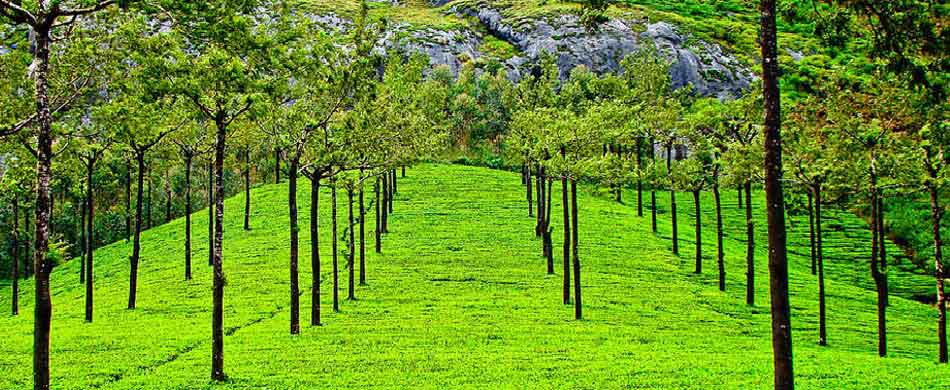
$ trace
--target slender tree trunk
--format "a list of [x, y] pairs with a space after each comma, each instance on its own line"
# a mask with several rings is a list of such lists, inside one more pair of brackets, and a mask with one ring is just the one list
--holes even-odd
[[746, 299], [747, 306], [754, 306], [755, 288], [755, 261], [754, 249], [755, 251], [754, 223], [751, 196], [751, 181], [746, 181], [744, 192], [745, 197], [746, 227], [747, 254], [746, 252], [747, 267], [746, 280], [747, 278]]
[[245, 147], [245, 163], [244, 178], [245, 196], [244, 219], [244, 231], [251, 231], [250, 222], [251, 196], [251, 179], [250, 175], [251, 171], [250, 154], [249, 150]]
[[812, 275], [817, 275], [817, 256], [816, 249], [817, 251], [815, 232], [815, 220], [814, 211], [815, 209], [813, 196], [811, 192], [807, 193], [808, 202], [809, 224], [810, 249], [811, 259], [811, 271]]
[[208, 225], [208, 265], [213, 267], [214, 257], [213, 251], [214, 243], [214, 232], [215, 210], [214, 203], [215, 205], [214, 187], [213, 189], [214, 181], [213, 160], [209, 159], [208, 170], [208, 217], [209, 218]]
[[170, 178], [168, 177], [166, 171], [165, 183], [166, 201], [165, 224], [169, 223], [172, 219], [172, 215], [173, 209], [172, 205], [173, 201], [172, 191], [170, 182]]
[[[679, 255], [678, 226], [676, 196], [676, 192], [671, 183], [670, 192], [670, 206], [671, 212], [672, 234], [672, 250], [674, 255]], [[672, 181], [672, 144], [667, 144], [667, 173]]]
[[531, 164], [529, 159], [526, 163], [526, 180], [527, 184], [526, 189], [526, 194], [529, 212], [529, 216], [534, 216], [533, 205], [533, 201], [532, 180], [533, 180], [531, 172]]
[[391, 169], [392, 184], [393, 188], [392, 191], [394, 194], [398, 192], [397, 179], [397, 174], [395, 169]]
[[85, 322], [93, 322], [94, 286], [94, 276], [93, 272], [95, 243], [94, 226], [95, 211], [94, 202], [94, 180], [95, 158], [87, 162], [86, 178], [87, 182], [86, 205], [87, 214], [85, 230], [86, 230], [84, 237], [86, 241], [86, 260], [82, 266], [86, 267], [85, 288]]
[[725, 257], [724, 242], [722, 208], [721, 195], [719, 183], [719, 174], [717, 170], [713, 180], [713, 192], [715, 201], [717, 232], [717, 261], [719, 281], [719, 287], [720, 291], [726, 291], [726, 274], [724, 261]]
[[311, 179], [311, 185], [310, 192], [311, 198], [310, 221], [311, 247], [311, 266], [312, 270], [311, 291], [311, 326], [321, 326], [321, 286], [322, 282], [320, 253], [319, 252], [319, 203], [321, 172], [315, 171]]
[[886, 230], [884, 212], [884, 197], [882, 193], [878, 199], [878, 207], [877, 211], [878, 215], [878, 230], [879, 250], [880, 260], [879, 262], [883, 276], [882, 280], [884, 293], [884, 305], [889, 307], [889, 282], [887, 270], [888, 265], [886, 251]]
[[819, 288], [819, 346], [827, 346], [826, 310], [825, 289], [824, 275], [823, 258], [822, 221], [822, 187], [819, 185], [814, 188], [815, 212], [816, 250]]
[[643, 217], [643, 179], [642, 175], [643, 165], [642, 156], [643, 158], [642, 144], [642, 140], [638, 138], [636, 146], [637, 170], [637, 213], [638, 217]]
[[15, 192], [12, 205], [13, 216], [12, 223], [13, 227], [12, 234], [12, 250], [11, 273], [12, 290], [11, 293], [11, 313], [14, 317], [19, 315], [19, 264], [20, 260], [19, 251], [19, 194]]
[[126, 201], [125, 224], [126, 231], [125, 232], [125, 239], [127, 243], [130, 240], [132, 235], [132, 215], [131, 211], [132, 197], [132, 166], [130, 161], [126, 159], [126, 178], [125, 182], [126, 186]]
[[[567, 305], [571, 304], [571, 249], [572, 245], [571, 224], [572, 223], [570, 211], [568, 180], [566, 176], [561, 179], [562, 191], [563, 231], [564, 229], [563, 242], [563, 304]], [[564, 154], [564, 149], [562, 149], [562, 157]]]
[[297, 202], [297, 190], [298, 168], [299, 160], [296, 155], [289, 157], [289, 170], [288, 174], [289, 180], [288, 202], [290, 223], [290, 268], [289, 272], [290, 284], [290, 333], [293, 335], [299, 334], [300, 330], [299, 309], [299, 300], [300, 294], [298, 273], [299, 241], [298, 209]]
[[552, 275], [555, 273], [552, 235], [551, 222], [552, 196], [553, 179], [547, 178], [547, 186], [545, 191], [546, 197], [545, 213], [543, 231], [543, 237], [544, 253], [547, 260], [548, 270], [547, 268], [548, 274]]
[[[359, 191], [359, 260], [360, 264], [359, 283], [362, 286], [366, 285], [366, 262], [365, 233], [365, 219], [366, 215], [365, 204], [364, 189], [361, 184]], [[403, 167], [403, 178], [405, 171], [405, 167]]]
[[193, 163], [193, 158], [190, 153], [185, 156], [185, 238], [184, 242], [185, 254], [185, 280], [192, 280], [191, 264], [192, 256], [191, 249], [192, 245], [191, 240], [191, 231], [192, 203], [191, 194], [192, 190], [191, 183], [191, 178]]
[[86, 260], [86, 253], [88, 246], [86, 239], [86, 224], [88, 200], [86, 196], [86, 193], [90, 187], [87, 187], [87, 191], [83, 191], [82, 200], [80, 207], [80, 228], [79, 241], [80, 247], [79, 252], [80, 256], [80, 284], [85, 284], [85, 274], [86, 268], [85, 264]]
[[390, 188], [389, 195], [387, 199], [388, 209], [389, 214], [392, 214], [394, 211], [394, 198], [397, 190], [396, 183], [395, 173], [394, 170], [390, 172]]
[[148, 175], [147, 180], [146, 209], [147, 219], [146, 230], [151, 229], [153, 225], [152, 214], [152, 195], [153, 191], [152, 184], [151, 171], [147, 169], [146, 174]]
[[132, 310], [136, 308], [137, 276], [141, 250], [141, 237], [143, 218], [143, 193], [144, 189], [145, 159], [144, 151], [140, 151], [136, 153], [136, 160], [138, 168], [137, 191], [135, 223], [133, 242], [133, 253], [131, 258], [130, 285], [128, 304], [128, 309]]
[[[941, 222], [942, 216], [942, 210], [939, 201], [939, 196], [938, 189], [935, 184], [930, 184], [929, 188], [934, 246], [935, 272], [937, 287], [938, 329], [938, 347], [939, 351], [938, 362], [946, 364], [948, 361], [947, 328], [947, 305], [944, 285], [946, 276], [942, 256]], [[937, 176], [937, 172], [928, 163], [931, 180], [936, 182]]]
[[[652, 233], [658, 233], [657, 209], [656, 186], [651, 184], [651, 211]], [[656, 141], [653, 139], [651, 139], [651, 157], [654, 167], [656, 164]]]
[[382, 233], [389, 233], [388, 226], [389, 206], [388, 208], [389, 200], [390, 196], [391, 198], [390, 190], [388, 174], [384, 174], [382, 178], [382, 190], [383, 194], [382, 201], [382, 215], [381, 222], [382, 230], [381, 228]]
[[376, 253], [382, 253], [382, 237], [381, 206], [381, 196], [380, 191], [381, 183], [381, 179], [377, 176], [374, 187], [375, 197], [375, 219], [376, 223], [375, 236], [375, 247]]
[[582, 311], [582, 301], [581, 280], [580, 276], [581, 268], [578, 252], [578, 214], [577, 191], [577, 185], [575, 180], [571, 180], [571, 189], [572, 239], [573, 268], [574, 278], [574, 297], [575, 319], [579, 320], [583, 318]]
[[879, 262], [880, 260], [879, 236], [880, 232], [879, 225], [880, 221], [879, 218], [878, 208], [880, 204], [878, 200], [877, 177], [874, 166], [875, 162], [872, 155], [872, 165], [870, 177], [871, 183], [870, 189], [871, 195], [871, 219], [872, 241], [871, 273], [875, 282], [877, 294], [878, 334], [878, 352], [880, 357], [885, 357], [887, 353], [886, 324], [886, 286], [884, 281], [886, 277]]
[[540, 163], [538, 163], [537, 170], [537, 174], [535, 179], [537, 203], [537, 211], [535, 231], [537, 237], [542, 237], [542, 232], [543, 220], [545, 213], [544, 209], [545, 203], [543, 177], [544, 173]]
[[331, 242], [333, 273], [333, 312], [339, 312], [339, 288], [338, 265], [338, 222], [337, 214], [338, 210], [337, 203], [337, 193], [336, 182], [335, 177], [331, 179], [331, 184], [332, 230], [332, 244]]
[[765, 113], [764, 129], [765, 141], [765, 185], [767, 202], [770, 284], [773, 346], [775, 377], [775, 390], [794, 389], [792, 334], [790, 315], [789, 290], [784, 194], [782, 183], [783, 176], [781, 126], [781, 110], [776, 18], [776, 0], [761, 0], [761, 40], [763, 89]]
[[354, 229], [355, 225], [354, 206], [354, 191], [351, 187], [347, 189], [348, 203], [348, 229], [349, 234], [348, 239], [348, 251], [347, 255], [348, 277], [348, 300], [355, 300], [355, 263], [354, 259], [355, 251], [355, 238]]
[[275, 148], [274, 152], [275, 158], [275, 184], [279, 184], [281, 181], [281, 176], [280, 178], [281, 172], [280, 166], [281, 158], [280, 153], [280, 149], [276, 148]]
[[219, 120], [217, 124], [214, 165], [215, 187], [214, 195], [215, 221], [213, 255], [213, 299], [212, 322], [212, 370], [211, 374], [212, 380], [223, 381], [227, 378], [224, 371], [223, 320], [224, 279], [223, 266], [223, 245], [225, 185], [224, 180], [224, 166], [226, 142], [226, 125]]
[[702, 245], [702, 233], [701, 210], [701, 201], [700, 196], [701, 194], [699, 190], [694, 190], [693, 195], [695, 210], [695, 257], [695, 274], [702, 274], [702, 258], [703, 254]]
[[406, 173], [407, 169], [406, 166], [402, 166], [401, 169], [401, 175], [404, 179], [406, 177]]

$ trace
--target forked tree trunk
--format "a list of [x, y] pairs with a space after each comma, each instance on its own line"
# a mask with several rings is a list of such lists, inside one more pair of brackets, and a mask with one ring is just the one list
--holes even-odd
[[746, 181], [744, 192], [745, 197], [746, 225], [746, 240], [747, 244], [746, 257], [747, 263], [746, 282], [746, 304], [752, 307], [755, 303], [755, 260], [754, 249], [755, 251], [754, 223], [751, 196], [751, 181]]
[[290, 290], [290, 333], [293, 335], [299, 334], [300, 330], [299, 317], [299, 296], [300, 298], [298, 261], [299, 257], [299, 235], [297, 193], [298, 168], [299, 160], [296, 156], [289, 157], [289, 170], [288, 174], [289, 180], [288, 202], [290, 223], [290, 262], [289, 266]]
[[321, 172], [315, 171], [311, 179], [310, 193], [311, 197], [310, 222], [311, 248], [311, 267], [312, 271], [311, 290], [311, 326], [321, 326], [321, 286], [322, 282], [320, 253], [319, 252], [319, 201]]
[[764, 128], [765, 148], [765, 188], [767, 203], [770, 284], [773, 352], [775, 373], [774, 380], [776, 390], [790, 390], [794, 388], [794, 382], [792, 352], [792, 332], [790, 316], [789, 289], [784, 195], [782, 180], [781, 98], [779, 84], [779, 73], [775, 0], [761, 0], [761, 41], [763, 90], [765, 114]]

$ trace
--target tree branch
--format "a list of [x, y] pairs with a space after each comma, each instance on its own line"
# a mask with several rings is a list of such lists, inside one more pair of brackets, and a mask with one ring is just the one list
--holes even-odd
[[0, 0], [0, 11], [2, 11], [4, 15], [10, 18], [15, 22], [20, 23], [25, 23], [34, 26], [37, 24], [37, 20], [35, 16], [19, 5], [7, 0]]

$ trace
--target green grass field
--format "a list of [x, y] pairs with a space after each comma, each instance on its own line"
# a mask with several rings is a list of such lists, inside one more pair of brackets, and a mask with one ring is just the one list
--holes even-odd
[[[343, 301], [341, 313], [331, 313], [329, 272], [324, 275], [324, 327], [303, 329], [300, 336], [289, 336], [287, 184], [262, 186], [253, 190], [253, 231], [241, 231], [243, 197], [227, 201], [224, 264], [228, 283], [225, 294], [225, 364], [230, 381], [217, 385], [210, 384], [211, 274], [206, 264], [206, 213], [199, 212], [195, 222], [195, 280], [183, 281], [183, 219], [144, 233], [137, 310], [126, 311], [129, 244], [119, 243], [96, 251], [96, 322], [83, 323], [83, 291], [78, 282], [78, 261], [63, 265], [53, 273], [52, 380], [56, 389], [443, 388], [769, 388], [772, 375], [764, 220], [760, 218], [756, 308], [744, 305], [744, 232], [734, 192], [726, 193], [728, 292], [717, 290], [714, 258], [715, 244], [711, 204], [705, 205], [706, 274], [693, 275], [692, 202], [687, 193], [680, 196], [681, 258], [669, 254], [669, 214], [661, 214], [659, 236], [650, 232], [649, 216], [636, 218], [632, 193], [625, 193], [626, 206], [586, 190], [580, 196], [580, 242], [586, 319], [574, 322], [572, 309], [561, 304], [560, 275], [547, 276], [517, 173], [449, 165], [421, 165], [401, 180], [383, 256], [372, 253], [372, 233], [368, 233], [368, 285], [357, 289], [357, 301]], [[799, 388], [929, 389], [950, 387], [950, 371], [936, 364], [936, 312], [930, 307], [905, 298], [927, 288], [930, 278], [892, 267], [891, 286], [897, 292], [888, 311], [890, 358], [877, 358], [875, 301], [867, 265], [867, 246], [860, 219], [838, 211], [828, 244], [828, 310], [830, 347], [817, 347], [817, 281], [808, 271], [807, 224], [793, 224], [791, 277], [796, 373]], [[21, 317], [0, 317], [0, 389], [26, 388], [31, 384], [32, 324], [32, 286], [25, 284]], [[329, 195], [322, 201], [324, 270], [330, 272]], [[560, 202], [554, 197], [555, 253], [560, 253]], [[309, 257], [301, 259], [301, 284], [309, 288]], [[302, 254], [309, 252], [307, 220], [301, 220]], [[309, 293], [301, 297], [303, 324], [309, 317]], [[9, 286], [0, 287], [1, 307], [9, 307]], [[301, 190], [302, 216], [307, 215], [309, 196]], [[668, 195], [659, 194], [664, 212]]]

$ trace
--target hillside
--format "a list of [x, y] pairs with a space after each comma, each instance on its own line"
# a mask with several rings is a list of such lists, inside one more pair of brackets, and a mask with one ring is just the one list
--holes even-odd
[[[230, 380], [213, 388], [447, 388], [763, 388], [772, 382], [766, 256], [764, 245], [758, 247], [757, 307], [744, 306], [744, 250], [734, 195], [725, 197], [729, 231], [727, 242], [728, 293], [718, 291], [711, 257], [705, 275], [692, 275], [692, 206], [685, 196], [680, 206], [682, 258], [670, 255], [668, 214], [661, 214], [659, 238], [650, 232], [649, 218], [636, 218], [634, 208], [586, 191], [580, 195], [580, 241], [586, 320], [572, 321], [572, 309], [560, 304], [560, 276], [547, 276], [517, 174], [451, 165], [424, 165], [409, 170], [409, 177], [401, 180], [383, 256], [368, 253], [368, 286], [358, 287], [356, 301], [343, 301], [341, 314], [330, 313], [330, 276], [322, 287], [325, 327], [304, 329], [300, 336], [289, 337], [286, 185], [264, 185], [253, 190], [253, 231], [240, 230], [243, 196], [227, 200], [224, 264], [228, 282], [225, 298], [225, 360]], [[121, 242], [96, 251], [96, 323], [84, 324], [77, 262], [63, 265], [52, 273], [54, 309], [52, 362], [53, 382], [60, 389], [144, 389], [209, 388], [211, 274], [199, 265], [193, 282], [182, 281], [182, 219], [144, 233], [138, 310], [126, 311], [129, 245]], [[830, 347], [817, 347], [817, 281], [808, 271], [799, 222], [793, 233], [791, 276], [796, 368], [800, 388], [938, 388], [947, 384], [943, 370], [935, 369], [935, 312], [931, 307], [895, 296], [888, 311], [891, 357], [877, 358], [873, 293], [862, 287], [869, 284], [860, 221], [846, 212], [834, 215], [842, 230], [831, 229], [828, 290]], [[26, 286], [21, 317], [1, 317], [0, 388], [26, 388], [31, 381], [32, 287]], [[322, 202], [323, 270], [330, 270], [328, 193]], [[199, 210], [195, 222], [196, 262], [205, 258], [206, 215]], [[891, 270], [894, 290], [930, 279]], [[704, 237], [708, 255], [714, 254], [714, 230], [707, 224]], [[302, 220], [302, 253], [308, 253], [308, 224]], [[309, 197], [301, 190], [301, 216], [308, 215]], [[0, 305], [8, 305], [9, 288], [0, 286]], [[309, 280], [308, 266], [301, 265], [301, 282]], [[309, 307], [309, 293], [302, 296], [302, 311]], [[561, 237], [556, 230], [554, 247], [559, 254]], [[555, 227], [560, 226], [559, 212], [553, 213]]]

